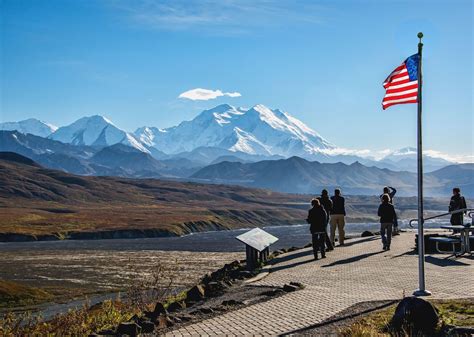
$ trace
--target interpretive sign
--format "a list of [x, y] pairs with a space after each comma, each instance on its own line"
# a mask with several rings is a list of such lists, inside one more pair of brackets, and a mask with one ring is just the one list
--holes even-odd
[[259, 228], [255, 228], [243, 234], [236, 237], [236, 239], [242, 242], [246, 245], [246, 265], [248, 270], [253, 270], [268, 259], [269, 253], [269, 246], [279, 240], [278, 238], [270, 234]]
[[236, 239], [253, 248], [260, 252], [274, 243], [279, 240], [278, 238], [259, 228], [255, 228], [243, 234], [236, 237]]

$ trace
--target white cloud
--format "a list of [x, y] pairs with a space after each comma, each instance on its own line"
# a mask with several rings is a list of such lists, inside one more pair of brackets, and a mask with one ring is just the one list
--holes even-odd
[[182, 93], [177, 97], [182, 98], [193, 100], [208, 100], [215, 99], [219, 97], [226, 96], [234, 98], [236, 97], [240, 97], [242, 95], [238, 92], [223, 92], [220, 90], [214, 90], [199, 88], [195, 88]]
[[462, 163], [474, 163], [474, 155], [470, 154], [471, 155], [447, 154], [439, 151], [433, 150], [424, 150], [424, 155], [427, 155], [434, 158], [438, 158], [453, 162]]

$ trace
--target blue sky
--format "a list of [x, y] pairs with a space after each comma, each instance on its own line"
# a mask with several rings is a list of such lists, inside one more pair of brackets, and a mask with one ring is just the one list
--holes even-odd
[[[131, 130], [144, 125], [167, 127], [192, 118], [202, 110], [223, 103], [248, 107], [260, 103], [285, 110], [303, 121], [333, 143], [344, 148], [378, 151], [416, 145], [416, 105], [399, 105], [382, 112], [381, 101], [384, 94], [382, 83], [386, 76], [407, 57], [416, 52], [418, 31], [424, 32], [424, 121], [425, 147], [455, 156], [473, 156], [473, 72], [472, 68], [473, 22], [473, 6], [471, 0], [437, 1], [292, 1], [280, 0], [252, 1], [241, 0], [199, 1], [104, 0], [100, 1], [62, 0], [1, 0], [1, 90], [0, 121], [8, 121], [34, 117], [59, 125], [67, 124], [85, 115], [103, 114], [123, 129]], [[241, 93], [240, 97], [223, 96], [208, 100], [192, 100], [179, 97], [182, 93], [195, 88], [220, 90], [224, 93]]]

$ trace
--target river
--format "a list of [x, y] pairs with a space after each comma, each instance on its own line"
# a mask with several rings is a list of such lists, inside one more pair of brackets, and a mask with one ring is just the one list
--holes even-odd
[[[176, 288], [186, 287], [198, 281], [201, 276], [216, 269], [233, 260], [245, 258], [244, 245], [234, 238], [249, 229], [241, 229], [226, 231], [202, 232], [179, 237], [136, 239], [42, 241], [38, 242], [24, 242], [0, 243], [0, 278], [42, 288], [54, 295], [64, 303], [50, 303], [37, 308], [44, 311], [45, 318], [82, 304], [85, 296], [89, 296], [91, 304], [116, 296], [118, 290], [127, 288], [132, 284], [151, 277], [157, 269], [163, 269], [161, 282], [166, 283], [171, 280]], [[295, 246], [302, 247], [311, 240], [307, 224], [288, 226], [270, 226], [262, 228], [280, 239], [271, 248], [271, 250]], [[364, 230], [376, 231], [380, 225], [374, 223], [348, 223], [345, 230], [349, 236], [358, 236]]]

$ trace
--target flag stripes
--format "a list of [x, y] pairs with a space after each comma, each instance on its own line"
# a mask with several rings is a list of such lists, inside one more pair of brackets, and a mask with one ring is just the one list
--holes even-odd
[[418, 91], [418, 81], [417, 74], [419, 57], [417, 53], [408, 58], [389, 75], [383, 83], [383, 87], [387, 90], [382, 102], [382, 106], [384, 110], [393, 105], [400, 104], [417, 103]]

